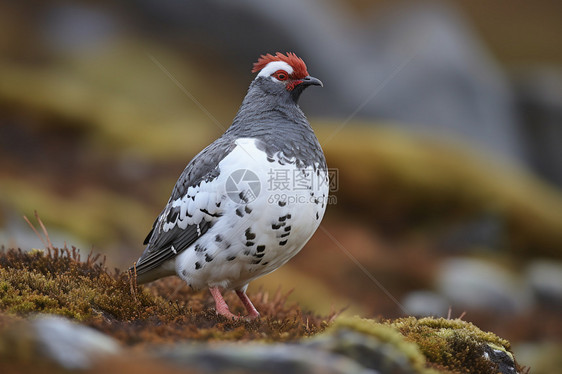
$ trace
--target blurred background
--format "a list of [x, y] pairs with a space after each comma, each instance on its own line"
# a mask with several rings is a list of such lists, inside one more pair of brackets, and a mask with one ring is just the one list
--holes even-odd
[[142, 242], [188, 160], [227, 129], [254, 75], [249, 70], [261, 53], [292, 50], [306, 61], [310, 73], [324, 81], [324, 88], [307, 90], [300, 103], [317, 133], [331, 168], [338, 168], [338, 187], [321, 228], [303, 251], [286, 266], [252, 284], [250, 289], [295, 289], [291, 298], [320, 314], [345, 308], [347, 313], [390, 318], [407, 315], [459, 316], [512, 341], [519, 361], [537, 373], [555, 373], [562, 365], [562, 21], [562, 3], [553, 0], [443, 1], [242, 0], [238, 1], [141, 0], [133, 2], [85, 1], [5, 1], [0, 4], [0, 243], [6, 247], [37, 248], [44, 247], [22, 218], [38, 212], [56, 246], [73, 245], [107, 255], [109, 265], [125, 269], [143, 252]]

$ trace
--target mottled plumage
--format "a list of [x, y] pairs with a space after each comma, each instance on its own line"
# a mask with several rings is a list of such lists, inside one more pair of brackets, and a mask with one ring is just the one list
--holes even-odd
[[[323, 152], [311, 127], [297, 104], [300, 94], [308, 85], [321, 85], [320, 81], [309, 76], [303, 61], [293, 54], [283, 55], [263, 55], [253, 68], [259, 74], [252, 83], [232, 124], [222, 136], [199, 153], [186, 167], [175, 185], [168, 203], [156, 220], [145, 241], [146, 249], [134, 266], [139, 283], [151, 281], [165, 276], [177, 274], [194, 289], [209, 288], [217, 303], [217, 313], [233, 317], [222, 297], [221, 290], [235, 290], [247, 309], [250, 319], [259, 315], [245, 294], [249, 282], [278, 268], [300, 251], [317, 228], [324, 214], [328, 192], [327, 168]], [[284, 177], [293, 177], [288, 182]]]

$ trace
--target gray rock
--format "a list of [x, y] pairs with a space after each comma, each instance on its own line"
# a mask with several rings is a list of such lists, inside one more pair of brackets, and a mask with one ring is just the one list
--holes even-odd
[[336, 330], [329, 333], [322, 334], [304, 343], [305, 346], [346, 356], [365, 367], [381, 373], [408, 374], [414, 374], [418, 372], [412, 365], [406, 354], [395, 345], [381, 340], [374, 336], [370, 335], [350, 329], [341, 327]]
[[514, 90], [517, 96], [517, 107], [522, 118], [521, 131], [523, 135], [527, 140], [526, 145], [531, 165], [542, 176], [562, 187], [562, 69], [558, 67], [532, 67], [530, 68], [520, 68], [513, 73], [513, 82]]
[[407, 294], [402, 301], [402, 304], [409, 314], [414, 316], [421, 317], [433, 316], [436, 317], [445, 317], [448, 315], [449, 307], [448, 301], [440, 294], [430, 291], [415, 291]]
[[507, 77], [482, 43], [463, 14], [448, 3], [431, 1], [403, 4], [378, 14], [371, 32], [371, 55], [362, 61], [373, 61], [370, 67], [363, 70], [354, 67], [353, 71], [363, 76], [366, 83], [371, 77], [370, 88], [361, 87], [365, 96], [384, 79], [408, 62], [381, 91], [363, 113], [376, 118], [381, 117], [402, 122], [410, 130], [433, 137], [462, 139], [476, 146], [501, 155], [511, 160], [520, 161], [525, 157], [522, 139], [518, 132], [517, 118], [514, 112], [514, 102]]
[[120, 350], [120, 346], [118, 342], [112, 338], [91, 328], [79, 324], [60, 317], [45, 315], [32, 320], [32, 328], [35, 332], [35, 343], [38, 351], [64, 368], [69, 369], [86, 369], [91, 367], [98, 360], [105, 357], [118, 354]]
[[[181, 42], [201, 46], [236, 65], [241, 74], [248, 74], [248, 61], [253, 61], [259, 53], [292, 50], [304, 58], [313, 74], [323, 80], [325, 88], [302, 99], [301, 104], [310, 115], [334, 116], [345, 122], [350, 119], [388, 119], [410, 130], [432, 137], [462, 139], [512, 160], [522, 161], [525, 157], [512, 95], [508, 80], [460, 11], [450, 2], [425, 1], [394, 4], [386, 8], [380, 7], [376, 15], [359, 18], [340, 2], [329, 0], [287, 0], [282, 3], [274, 0], [242, 0], [234, 2], [215, 0], [204, 2], [177, 0], [154, 1], [142, 0], [139, 4], [144, 17], [158, 23], [170, 35], [186, 35]], [[286, 9], [291, 9], [291, 17], [286, 16]]]
[[[4, 223], [0, 227], [0, 244], [4, 245], [8, 248], [37, 249], [44, 249], [45, 245], [32, 230], [22, 217], [20, 212], [17, 212], [16, 209], [8, 204], [4, 205], [0, 200], [0, 221]], [[50, 240], [54, 247], [59, 248], [65, 248], [67, 243], [71, 243], [78, 248], [87, 248], [88, 244], [84, 242], [79, 238], [69, 232], [55, 228], [49, 227], [48, 231]], [[32, 215], [27, 217], [36, 227], [42, 234], [42, 232], [36, 220]]]
[[156, 357], [178, 366], [194, 368], [204, 373], [252, 373], [257, 372], [270, 374], [299, 373], [338, 374], [350, 373], [365, 374], [377, 374], [377, 371], [366, 369], [351, 359], [343, 356], [303, 346], [287, 344], [258, 344], [252, 343], [243, 345], [229, 344], [223, 344], [219, 346], [211, 346], [200, 344], [179, 344], [172, 347], [156, 347], [153, 351]]
[[111, 42], [111, 38], [116, 36], [119, 28], [118, 22], [112, 14], [99, 8], [89, 7], [77, 4], [68, 4], [61, 5], [52, 4], [48, 12], [45, 12], [42, 24], [40, 26], [43, 32], [40, 36], [48, 47], [66, 53], [91, 53], [100, 45]]
[[526, 268], [526, 277], [531, 289], [538, 300], [546, 304], [562, 308], [562, 264], [551, 260], [535, 260]]
[[499, 373], [504, 374], [518, 374], [516, 368], [514, 359], [512, 354], [503, 349], [489, 345], [484, 348], [484, 357], [498, 366]]
[[459, 308], [480, 309], [505, 313], [520, 313], [528, 309], [532, 303], [532, 299], [530, 291], [518, 277], [507, 269], [487, 261], [467, 258], [453, 258], [443, 262], [436, 277], [436, 289], [450, 301], [454, 310]]
[[498, 251], [502, 248], [502, 244], [507, 234], [505, 218], [495, 214], [485, 213], [471, 219], [466, 219], [459, 223], [449, 226], [439, 239], [438, 248], [443, 251], [459, 254], [485, 250], [488, 251]]

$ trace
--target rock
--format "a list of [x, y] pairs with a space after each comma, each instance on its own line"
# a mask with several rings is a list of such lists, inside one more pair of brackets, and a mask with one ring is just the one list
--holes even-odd
[[32, 325], [36, 333], [36, 340], [37, 348], [48, 357], [66, 369], [85, 369], [90, 367], [99, 359], [105, 356], [116, 355], [120, 350], [120, 346], [118, 342], [112, 338], [104, 334], [93, 329], [68, 320], [62, 317], [50, 316], [45, 315], [37, 318], [32, 321]]
[[506, 351], [503, 347], [499, 347], [491, 344], [487, 344], [489, 345], [484, 346], [484, 358], [494, 363], [498, 366], [498, 369], [501, 374], [518, 374], [515, 366], [515, 362], [512, 354]]
[[51, 316], [45, 315], [32, 320], [32, 327], [35, 331], [35, 341], [38, 350], [61, 366], [67, 369], [85, 369], [90, 367], [99, 359], [103, 357], [117, 354], [120, 350], [120, 345], [112, 338], [91, 328], [84, 326], [61, 317]]
[[341, 319], [327, 332], [305, 342], [304, 345], [348, 357], [365, 367], [381, 373], [412, 374], [423, 372], [425, 359], [414, 344], [405, 341], [400, 333], [391, 327], [358, 318], [352, 319]]
[[377, 374], [377, 371], [366, 369], [351, 359], [343, 356], [308, 347], [292, 344], [261, 344], [249, 343], [244, 345], [226, 344], [216, 346], [185, 344], [180, 344], [170, 347], [160, 347], [153, 350], [156, 357], [177, 366], [193, 368], [204, 373], [252, 373], [257, 372], [271, 374], [282, 374], [287, 373], [302, 374], [306, 373], [337, 374], [351, 373], [362, 374]]
[[[254, 61], [258, 53], [292, 50], [304, 58], [313, 74], [323, 79], [325, 88], [302, 99], [302, 104], [310, 114], [341, 118], [344, 123], [351, 119], [384, 118], [410, 130], [432, 137], [462, 139], [515, 161], [524, 159], [524, 147], [519, 133], [509, 81], [461, 12], [448, 2], [419, 2], [380, 7], [376, 15], [357, 17], [342, 2], [311, 0], [286, 0], [281, 7], [275, 0], [243, 0], [231, 3], [218, 0], [202, 3], [172, 0], [156, 3], [144, 0], [139, 3], [139, 16], [159, 24], [156, 28], [172, 35], [191, 35], [182, 42], [204, 47], [239, 68], [241, 74], [248, 74], [248, 61]], [[293, 9], [292, 16], [287, 18], [281, 9]]]
[[443, 296], [437, 293], [430, 291], [415, 291], [407, 294], [402, 301], [402, 304], [409, 314], [414, 316], [423, 317], [431, 316], [438, 317], [446, 317], [448, 314], [449, 304]]
[[[10, 247], [17, 248], [36, 249], [43, 248], [46, 246], [30, 228], [28, 224], [22, 219], [21, 214], [16, 211], [13, 206], [3, 204], [4, 202], [0, 200], [0, 221], [5, 222], [0, 228], [0, 244], [4, 245], [8, 243]], [[87, 247], [86, 243], [76, 236], [69, 232], [61, 229], [48, 227], [49, 238], [54, 247], [60, 248], [64, 248], [67, 243], [71, 243], [75, 246], [83, 248]], [[34, 219], [30, 216], [28, 216], [32, 223], [37, 225]], [[0, 148], [3, 146], [0, 143]]]
[[403, 127], [426, 136], [443, 140], [460, 139], [516, 162], [525, 160], [524, 147], [517, 126], [518, 120], [514, 112], [514, 99], [511, 93], [508, 79], [474, 31], [470, 23], [458, 9], [446, 2], [416, 2], [396, 6], [381, 13], [371, 22], [374, 26], [369, 32], [371, 39], [363, 47], [372, 54], [355, 60], [370, 61], [370, 66], [364, 66], [363, 70], [354, 66], [351, 72], [364, 77], [363, 94], [368, 95], [386, 79], [392, 78], [360, 114], [371, 117], [382, 118], [401, 122]]
[[526, 277], [530, 287], [539, 301], [551, 306], [562, 308], [562, 263], [546, 260], [535, 260], [526, 268]]
[[259, 372], [275, 374], [280, 373], [371, 373], [420, 374], [425, 373], [425, 358], [413, 343], [406, 342], [400, 333], [392, 327], [369, 320], [339, 318], [334, 325], [325, 332], [310, 339], [304, 339], [292, 344], [225, 344], [218, 346], [211, 346], [204, 344], [184, 344], [171, 347], [157, 347], [154, 351], [157, 358], [184, 367], [188, 367], [208, 373], [238, 372], [242, 373]]
[[562, 148], [559, 143], [562, 138], [562, 69], [551, 67], [532, 67], [516, 70], [512, 75], [514, 90], [517, 96], [517, 107], [522, 118], [521, 131], [526, 140], [527, 152], [532, 166], [539, 174], [557, 185], [562, 187]]
[[187, 372], [192, 373], [259, 373], [279, 374], [283, 373], [354, 374], [435, 374], [437, 369], [441, 372], [467, 372], [516, 374], [518, 369], [509, 347], [509, 342], [491, 333], [481, 331], [470, 323], [460, 320], [409, 317], [379, 322], [369, 319], [340, 317], [323, 333], [291, 343], [245, 341], [237, 343], [219, 342], [221, 335], [213, 335], [213, 342], [179, 343], [175, 342], [141, 345], [134, 349], [123, 348], [110, 337], [61, 317], [43, 316], [29, 320], [0, 315], [3, 326], [0, 332], [0, 370], [4, 369], [3, 364], [9, 363], [9, 368], [42, 367], [52, 368], [51, 372], [88, 370], [92, 372], [120, 372], [127, 368], [134, 371], [141, 368], [147, 372], [156, 370], [163, 373]]
[[439, 292], [450, 301], [454, 310], [463, 309], [482, 309], [511, 314], [521, 313], [529, 308], [532, 302], [530, 292], [515, 275], [507, 269], [487, 261], [468, 258], [453, 258], [443, 262], [436, 277], [436, 287]]
[[204, 373], [243, 373], [260, 372], [273, 374], [282, 373], [368, 373], [425, 374], [436, 373], [430, 367], [449, 372], [469, 372], [513, 374], [517, 373], [517, 367], [507, 341], [491, 333], [482, 331], [470, 323], [460, 320], [409, 317], [392, 321], [378, 322], [369, 319], [340, 317], [324, 333], [290, 344], [271, 343], [217, 344], [210, 345], [199, 343], [152, 347], [151, 354], [160, 360]]
[[428, 362], [432, 364], [437, 368], [451, 372], [517, 374], [519, 368], [510, 350], [510, 343], [492, 333], [482, 331], [474, 325], [461, 319], [429, 318], [418, 319], [411, 317], [406, 317], [389, 322], [389, 325], [399, 330], [404, 336], [406, 341], [417, 343], [419, 350], [423, 352]]
[[66, 53], [83, 53], [92, 56], [97, 47], [106, 43], [111, 43], [111, 39], [116, 37], [120, 28], [115, 16], [102, 8], [96, 8], [75, 4], [65, 4], [63, 5], [54, 5], [50, 7], [49, 11], [44, 13], [43, 21], [40, 25], [41, 31], [40, 36], [48, 47]]
[[93, 329], [61, 317], [49, 315], [41, 315], [30, 320], [16, 322], [4, 329], [0, 335], [0, 359], [7, 357], [13, 362], [24, 362], [29, 361], [35, 365], [42, 363], [53, 363], [67, 370], [84, 369], [92, 368], [100, 360], [121, 353], [120, 345], [112, 338]]
[[469, 253], [475, 250], [497, 251], [502, 248], [502, 244], [508, 234], [505, 218], [495, 214], [487, 213], [483, 213], [474, 218], [465, 220], [448, 228], [439, 240], [438, 246], [441, 250], [458, 254], [465, 253]]

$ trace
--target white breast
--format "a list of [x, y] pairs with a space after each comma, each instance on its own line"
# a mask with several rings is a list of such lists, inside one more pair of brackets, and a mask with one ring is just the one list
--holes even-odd
[[[244, 289], [251, 280], [275, 270], [299, 252], [317, 229], [325, 211], [328, 195], [327, 170], [317, 170], [318, 165], [298, 169], [293, 161], [281, 165], [278, 161], [284, 155], [276, 155], [268, 160], [266, 153], [256, 147], [255, 139], [238, 139], [235, 149], [219, 163], [220, 176], [211, 182], [215, 196], [205, 196], [207, 200], [220, 202], [222, 214], [208, 232], [176, 258], [176, 273], [195, 289], [211, 286], [218, 286], [228, 289]], [[204, 189], [209, 194], [209, 188]]]

